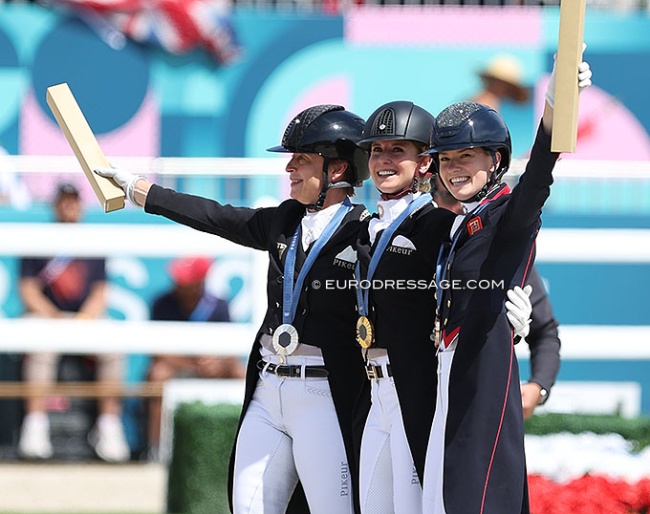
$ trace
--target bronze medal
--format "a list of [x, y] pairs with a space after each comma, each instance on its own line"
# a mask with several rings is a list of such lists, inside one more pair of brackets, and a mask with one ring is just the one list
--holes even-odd
[[356, 327], [356, 336], [358, 344], [362, 347], [367, 349], [371, 347], [374, 341], [374, 337], [373, 328], [371, 323], [369, 319], [365, 316], [359, 316]]
[[441, 339], [440, 322], [438, 318], [436, 318], [435, 322], [434, 337], [434, 341], [436, 348], [439, 348]]

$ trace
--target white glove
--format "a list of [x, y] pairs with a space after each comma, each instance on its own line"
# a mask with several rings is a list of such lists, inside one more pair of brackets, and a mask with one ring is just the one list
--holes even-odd
[[[592, 84], [591, 77], [592, 79], [592, 74], [589, 63], [583, 60], [578, 67], [578, 76], [577, 76], [579, 92], [580, 93]], [[547, 86], [547, 90], [545, 96], [546, 100], [550, 107], [554, 108], [554, 100], [556, 80], [556, 59], [557, 53], [554, 56], [554, 63], [552, 72]], [[583, 43], [583, 53], [587, 45]]]
[[135, 185], [138, 180], [145, 179], [143, 176], [133, 174], [127, 170], [122, 168], [116, 167], [110, 162], [110, 168], [98, 168], [93, 170], [93, 172], [100, 176], [112, 179], [118, 186], [122, 188], [130, 202], [135, 205], [140, 207], [142, 206], [135, 201]]
[[589, 63], [585, 61], [580, 63], [578, 70], [578, 81], [579, 93], [580, 93], [590, 86], [592, 85], [592, 72]]
[[530, 328], [532, 309], [532, 304], [529, 297], [532, 292], [532, 286], [528, 285], [523, 289], [519, 286], [507, 291], [507, 296], [509, 300], [505, 304], [508, 319], [514, 330], [514, 335], [524, 339], [530, 333]]

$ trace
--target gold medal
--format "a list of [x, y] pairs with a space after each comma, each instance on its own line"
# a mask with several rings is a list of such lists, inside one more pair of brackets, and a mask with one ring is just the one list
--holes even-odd
[[369, 319], [365, 316], [359, 316], [356, 327], [356, 336], [358, 344], [362, 347], [367, 349], [371, 347], [374, 341], [373, 327]]

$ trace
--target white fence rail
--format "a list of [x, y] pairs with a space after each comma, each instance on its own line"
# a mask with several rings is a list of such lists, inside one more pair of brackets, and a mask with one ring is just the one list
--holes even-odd
[[[0, 351], [24, 352], [52, 348], [71, 353], [96, 353], [114, 351], [129, 353], [202, 353], [246, 355], [266, 309], [266, 273], [268, 261], [266, 253], [243, 248], [216, 237], [173, 224], [149, 224], [111, 223], [111, 215], [106, 215], [106, 223], [64, 225], [52, 223], [0, 223], [0, 256], [51, 255], [61, 254], [118, 259], [125, 256], [152, 257], [170, 257], [181, 254], [233, 255], [251, 268], [246, 278], [252, 286], [250, 323], [227, 323], [219, 324], [152, 322], [141, 320], [115, 320], [87, 321], [0, 319]], [[650, 263], [650, 229], [562, 229], [544, 228], [540, 233], [537, 244], [537, 262]], [[631, 327], [576, 326], [561, 326], [564, 358], [618, 359], [623, 358], [650, 358], [650, 326]], [[162, 176], [205, 175], [241, 177], [282, 175], [285, 161], [277, 158], [243, 159], [209, 159], [137, 158], [123, 157], [114, 160], [138, 173], [152, 172]], [[566, 159], [559, 162], [556, 169], [557, 180], [623, 180], [646, 184], [650, 176], [650, 162], [631, 162], [579, 161]], [[35, 173], [82, 173], [73, 156], [3, 156], [0, 160], [0, 174], [12, 172], [19, 176]], [[522, 170], [526, 161], [516, 160], [513, 164], [514, 175]], [[626, 341], [612, 352], [611, 341], [615, 339]], [[9, 277], [0, 273], [0, 285], [6, 288]], [[524, 351], [526, 345], [519, 345], [518, 352]]]
[[241, 323], [175, 322], [159, 321], [105, 320], [80, 320], [17, 318], [0, 318], [0, 352], [23, 353], [54, 350], [60, 353], [83, 354], [117, 353], [128, 354], [181, 354], [204, 355], [247, 355], [257, 330], [255, 324]]
[[[0, 352], [13, 352], [17, 353], [50, 350], [54, 349], [63, 353], [91, 354], [96, 353], [127, 353], [161, 354], [168, 353], [228, 355], [247, 356], [258, 327], [256, 323], [203, 323], [115, 320], [45, 320], [5, 318], [0, 320]], [[597, 360], [650, 360], [650, 326], [561, 325], [560, 330], [562, 345], [561, 353], [564, 360], [580, 359]], [[519, 358], [528, 356], [528, 346], [523, 343], [516, 346]], [[626, 343], [613, 346], [618, 340]]]

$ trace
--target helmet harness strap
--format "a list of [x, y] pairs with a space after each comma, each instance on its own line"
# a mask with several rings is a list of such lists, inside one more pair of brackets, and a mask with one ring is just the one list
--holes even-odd
[[307, 205], [307, 209], [319, 211], [322, 210], [326, 197], [327, 191], [331, 189], [349, 188], [354, 186], [346, 181], [342, 181], [334, 183], [330, 183], [328, 177], [328, 173], [330, 158], [323, 155], [323, 167], [322, 171], [323, 179], [323, 185], [319, 194], [317, 202], [314, 204]]
[[498, 163], [495, 150], [491, 148], [485, 148], [490, 154], [492, 158], [493, 164], [493, 170], [487, 182], [486, 183], [477, 194], [470, 198], [461, 202], [462, 203], [467, 203], [478, 202], [484, 199], [490, 192], [498, 183], [500, 178], [505, 171], [502, 173], [498, 173], [497, 167]]
[[487, 196], [490, 191], [497, 182], [497, 163], [496, 152], [490, 148], [485, 148], [490, 154], [493, 164], [493, 170], [490, 174], [488, 179], [486, 183], [477, 194], [467, 201], [472, 202], [480, 201]]
[[[384, 193], [378, 187], [377, 189], [380, 193], [381, 200], [387, 200], [398, 199], [403, 197], [409, 194], [414, 194], [421, 190], [420, 185], [421, 181], [425, 179], [430, 170], [426, 169], [428, 170], [422, 173], [417, 170], [415, 171], [412, 184], [395, 193]], [[422, 189], [423, 192], [429, 192], [425, 191]], [[433, 164], [431, 162], [431, 167]]]
[[413, 181], [410, 185], [406, 187], [395, 193], [386, 193], [382, 191], [378, 188], [376, 189], [379, 191], [381, 200], [389, 200], [398, 199], [410, 194], [417, 192], [417, 188], [418, 182], [417, 177], [414, 176]]
[[[485, 148], [490, 154], [492, 158], [494, 171], [491, 174], [485, 185], [475, 195], [468, 199], [461, 201], [461, 203], [471, 203], [480, 201], [486, 197], [498, 182], [500, 178], [505, 173], [505, 169], [502, 173], [497, 173], [497, 169], [498, 161], [496, 157], [496, 152], [490, 148]], [[451, 194], [444, 180], [440, 176], [440, 181], [444, 188]], [[452, 197], [454, 197], [452, 193]]]
[[322, 167], [323, 184], [317, 200], [315, 204], [311, 204], [306, 207], [309, 209], [318, 211], [322, 210], [329, 187], [328, 175], [329, 161], [328, 157], [323, 156], [323, 169]]

